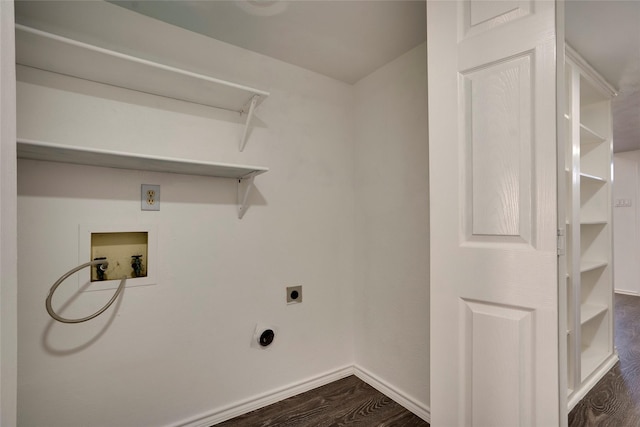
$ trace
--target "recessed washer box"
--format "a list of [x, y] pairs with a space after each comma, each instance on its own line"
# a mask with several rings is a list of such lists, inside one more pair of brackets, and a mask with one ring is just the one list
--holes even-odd
[[126, 286], [143, 286], [156, 284], [157, 256], [157, 234], [155, 225], [97, 225], [81, 224], [79, 228], [79, 264], [98, 258], [106, 258], [109, 264], [102, 278], [98, 273], [98, 269], [94, 266], [80, 270], [78, 274], [79, 287], [86, 291], [113, 289], [117, 288], [123, 277], [127, 277]]

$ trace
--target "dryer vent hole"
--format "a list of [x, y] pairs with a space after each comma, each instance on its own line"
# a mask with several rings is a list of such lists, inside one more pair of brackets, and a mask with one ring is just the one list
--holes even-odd
[[272, 329], [268, 329], [264, 331], [263, 331], [259, 338], [259, 343], [262, 347], [266, 347], [270, 345], [273, 342], [275, 335], [274, 331]]

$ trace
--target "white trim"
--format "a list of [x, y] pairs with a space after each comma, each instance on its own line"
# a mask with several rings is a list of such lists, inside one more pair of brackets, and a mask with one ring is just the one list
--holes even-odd
[[637, 291], [632, 291], [617, 289], [616, 289], [613, 291], [617, 294], [633, 296], [640, 296], [640, 293], [636, 292]]
[[406, 393], [396, 388], [377, 376], [363, 368], [358, 366], [354, 366], [354, 375], [374, 388], [379, 391], [422, 419], [431, 424], [430, 407], [418, 401]]
[[592, 83], [598, 87], [603, 94], [608, 94], [608, 96], [613, 97], [618, 95], [617, 89], [608, 82], [574, 49], [569, 44], [565, 42], [565, 53], [567, 58], [579, 66]]
[[313, 377], [309, 379], [246, 399], [219, 409], [204, 413], [179, 422], [172, 426], [177, 427], [208, 427], [261, 408], [341, 379], [354, 375], [422, 419], [430, 423], [430, 407], [417, 401], [406, 393], [399, 390], [377, 376], [361, 367], [351, 365]]
[[210, 412], [203, 413], [194, 417], [179, 422], [174, 426], [179, 427], [207, 427], [230, 419], [249, 412], [269, 405], [319, 387], [349, 376], [354, 374], [354, 370], [353, 366], [347, 366], [342, 368], [332, 371], [268, 392], [247, 399]]

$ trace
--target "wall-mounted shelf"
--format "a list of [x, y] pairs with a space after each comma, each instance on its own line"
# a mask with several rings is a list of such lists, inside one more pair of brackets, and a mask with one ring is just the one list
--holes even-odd
[[30, 140], [20, 139], [17, 143], [17, 154], [18, 158], [114, 168], [194, 175], [238, 179], [238, 206], [239, 218], [243, 217], [248, 205], [248, 195], [253, 185], [253, 179], [258, 175], [269, 171], [266, 167], [207, 162], [177, 158], [173, 158], [83, 147], [73, 146]]
[[16, 63], [22, 65], [96, 82], [202, 105], [234, 111], [247, 116], [239, 146], [240, 152], [244, 149], [249, 132], [250, 123], [255, 109], [269, 94], [265, 91], [214, 78], [209, 76], [177, 68], [88, 44], [18, 24], [16, 24]]

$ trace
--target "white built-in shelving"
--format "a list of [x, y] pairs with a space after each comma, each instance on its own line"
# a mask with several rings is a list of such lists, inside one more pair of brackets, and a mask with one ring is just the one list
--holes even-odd
[[[16, 63], [23, 66], [173, 99], [237, 112], [246, 117], [238, 150], [244, 151], [254, 110], [269, 94], [268, 92], [116, 51], [93, 45], [22, 25], [16, 24]], [[238, 215], [241, 219], [248, 208], [249, 194], [256, 176], [267, 171], [266, 167], [208, 162], [135, 153], [128, 153], [103, 149], [74, 146], [21, 139], [17, 145], [18, 158], [126, 169], [175, 173], [238, 179]]]
[[565, 154], [566, 233], [567, 339], [567, 381], [569, 410], [573, 407], [617, 361], [613, 340], [613, 278], [612, 255], [612, 147], [611, 100], [615, 93], [611, 86], [573, 50], [567, 46], [565, 67], [566, 109], [564, 114], [566, 147]]
[[16, 23], [16, 63], [21, 65], [96, 82], [184, 101], [238, 112], [246, 117], [241, 139], [239, 144], [240, 152], [244, 149], [255, 108], [270, 94], [266, 91], [219, 79], [206, 75], [152, 61], [68, 38], [22, 25]]

